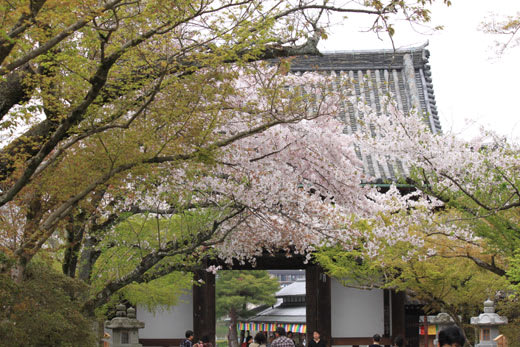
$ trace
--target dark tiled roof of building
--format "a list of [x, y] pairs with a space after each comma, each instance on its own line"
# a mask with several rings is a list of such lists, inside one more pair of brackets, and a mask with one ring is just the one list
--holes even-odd
[[[431, 75], [431, 69], [428, 61], [429, 51], [423, 46], [402, 50], [385, 50], [363, 51], [333, 52], [325, 53], [321, 56], [306, 56], [293, 58], [291, 65], [291, 70], [296, 73], [308, 71], [333, 72], [346, 75], [353, 81], [352, 96], [363, 99], [379, 112], [381, 107], [381, 99], [383, 95], [391, 95], [396, 101], [399, 108], [406, 113], [415, 108], [423, 117], [433, 133], [442, 132], [437, 110]], [[363, 161], [366, 173], [374, 178], [389, 181], [394, 181], [399, 172], [406, 174], [406, 166], [398, 160], [390, 160], [385, 163], [377, 162], [370, 154], [366, 154], [356, 148], [357, 155]], [[344, 100], [340, 114], [341, 119], [345, 122], [345, 133], [355, 133], [359, 127], [357, 111], [349, 100]]]
[[304, 281], [296, 281], [281, 289], [276, 293], [276, 297], [295, 296], [304, 296], [306, 292], [306, 282]]
[[290, 307], [277, 306], [269, 308], [255, 316], [248, 319], [247, 322], [269, 323], [273, 322], [280, 323], [295, 323], [306, 324], [306, 307], [304, 303], [303, 305]]
[[305, 271], [301, 269], [297, 269], [295, 270], [268, 270], [269, 273], [275, 275], [296, 275], [298, 276], [303, 275], [303, 276], [305, 275]]
[[397, 68], [399, 69], [403, 67], [403, 59], [405, 54], [412, 54], [414, 66], [423, 66], [425, 57], [422, 54], [427, 51], [422, 48], [413, 48], [405, 50], [371, 50], [324, 52], [322, 56], [300, 56], [292, 60], [291, 67], [292, 71], [327, 70], [364, 70]]

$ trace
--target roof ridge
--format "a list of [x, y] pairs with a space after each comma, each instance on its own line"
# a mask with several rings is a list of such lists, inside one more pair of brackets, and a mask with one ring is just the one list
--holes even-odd
[[425, 43], [419, 46], [414, 46], [406, 48], [402, 47], [395, 49], [374, 49], [352, 50], [324, 50], [320, 52], [324, 55], [343, 54], [348, 54], [365, 53], [369, 54], [388, 53], [409, 53], [420, 52], [426, 49], [429, 45], [429, 41], [426, 41]]

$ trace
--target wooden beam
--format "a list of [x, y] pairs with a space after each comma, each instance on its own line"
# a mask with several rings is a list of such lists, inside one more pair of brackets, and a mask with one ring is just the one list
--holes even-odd
[[195, 272], [194, 277], [196, 282], [203, 280], [202, 284], [193, 286], [193, 328], [196, 339], [200, 339], [205, 336], [207, 336], [215, 347], [216, 324], [215, 309], [215, 275], [204, 270], [202, 270]]
[[307, 337], [308, 342], [312, 340], [313, 336], [313, 331], [317, 329], [317, 297], [317, 267], [313, 266], [306, 269], [306, 315]]
[[399, 292], [391, 291], [392, 325], [392, 336], [395, 337], [399, 335], [405, 337], [405, 303], [406, 297], [404, 292]]
[[305, 309], [307, 329], [307, 341], [312, 341], [312, 334], [314, 330], [318, 329], [318, 324], [316, 314], [318, 302], [316, 298], [317, 288], [316, 289], [317, 282], [315, 278], [317, 275], [315, 266], [311, 266], [313, 267], [308, 267], [305, 271]]
[[311, 341], [313, 330], [319, 330], [321, 337], [327, 344], [327, 346], [331, 346], [331, 279], [325, 273], [321, 267], [313, 265], [306, 268], [306, 297], [307, 341]]
[[331, 346], [331, 341], [332, 337], [331, 330], [331, 280], [329, 276], [327, 276], [321, 267], [318, 267], [319, 271], [318, 286], [318, 300], [317, 304], [318, 310], [317, 315], [318, 325], [318, 329], [321, 333], [328, 346]]
[[405, 312], [405, 338], [408, 346], [418, 346], [420, 341], [419, 328], [420, 330], [419, 323], [419, 317], [424, 314], [423, 309], [422, 311], [422, 306], [416, 305], [407, 305]]
[[384, 317], [384, 328], [383, 337], [390, 337], [391, 332], [390, 325], [391, 325], [390, 320], [390, 315], [391, 311], [390, 304], [390, 290], [386, 289], [383, 290], [384, 303], [384, 307], [383, 311]]

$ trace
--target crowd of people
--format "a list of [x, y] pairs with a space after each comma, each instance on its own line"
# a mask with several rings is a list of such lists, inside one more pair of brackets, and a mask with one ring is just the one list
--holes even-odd
[[[248, 336], [240, 347], [295, 347], [296, 345], [291, 332], [287, 333], [283, 327], [278, 327], [275, 332], [273, 340], [269, 341], [263, 332], [258, 332], [254, 337]], [[465, 337], [462, 331], [457, 327], [453, 326], [440, 331], [438, 335], [438, 347], [463, 347], [465, 343]], [[181, 343], [180, 347], [214, 347], [206, 335], [196, 342], [193, 331], [189, 330], [185, 333], [186, 339]], [[326, 341], [322, 340], [320, 332], [316, 330], [313, 333], [313, 339], [309, 342], [308, 347], [327, 347]], [[382, 337], [378, 334], [374, 334], [372, 343], [368, 347], [378, 347], [382, 346]], [[396, 336], [393, 341], [392, 347], [405, 347], [405, 341], [402, 336]]]
[[[466, 341], [465, 337], [461, 329], [455, 326], [454, 326], [443, 329], [439, 332], [438, 337], [438, 347], [463, 347]], [[403, 337], [399, 335], [394, 338], [392, 346], [395, 347], [405, 347], [405, 341]], [[381, 337], [378, 333], [373, 336], [373, 343], [368, 347], [381, 347]]]
[[262, 332], [257, 333], [254, 338], [250, 336], [247, 337], [240, 347], [295, 347], [296, 345], [295, 341], [294, 341], [292, 332], [287, 333], [283, 327], [278, 327], [275, 332], [273, 337], [268, 340], [267, 336]]
[[204, 335], [201, 339], [195, 340], [194, 332], [190, 330], [187, 330], [185, 334], [185, 338], [181, 343], [180, 347], [213, 347], [213, 345], [210, 341], [209, 337]]

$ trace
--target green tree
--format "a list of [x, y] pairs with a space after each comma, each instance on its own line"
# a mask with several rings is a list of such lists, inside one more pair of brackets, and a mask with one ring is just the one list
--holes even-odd
[[238, 317], [247, 317], [248, 313], [247, 304], [266, 305], [273, 305], [276, 301], [275, 293], [279, 290], [279, 284], [277, 280], [269, 275], [267, 271], [254, 270], [256, 271], [222, 271], [218, 272], [216, 282], [216, 313], [217, 317], [229, 316], [230, 322], [228, 336], [228, 343], [230, 347], [238, 347], [237, 327]]
[[[90, 285], [91, 298], [85, 302], [84, 306], [103, 314], [106, 310], [106, 304], [113, 305], [119, 300], [127, 300], [132, 304], [142, 304], [153, 310], [160, 305], [170, 306], [175, 305], [179, 296], [182, 292], [191, 288], [193, 284], [191, 271], [200, 269], [199, 258], [212, 255], [211, 250], [203, 251], [195, 251], [190, 243], [193, 252], [186, 251], [179, 254], [165, 255], [147, 270], [143, 269], [140, 277], [131, 275], [140, 265], [143, 259], [149, 259], [165, 240], [177, 239], [180, 243], [202, 233], [207, 224], [213, 222], [214, 213], [198, 211], [193, 213], [177, 214], [167, 218], [163, 218], [157, 215], [145, 214], [131, 215], [116, 225], [112, 231], [101, 240], [98, 246], [98, 253], [93, 264], [85, 264], [80, 260], [80, 270], [88, 272], [87, 281]], [[121, 284], [116, 287], [114, 283]], [[107, 292], [107, 287], [112, 289]]]
[[[307, 54], [319, 54], [316, 43], [326, 35], [320, 20], [332, 12], [369, 15], [374, 17], [374, 31], [391, 28], [390, 18], [401, 14], [411, 21], [430, 21], [428, 6], [434, 1], [371, 0], [352, 8], [329, 1], [284, 1], [272, 4], [257, 0], [193, 1], [139, 0], [73, 1], [19, 0], [0, 4], [0, 16], [4, 19], [0, 31], [0, 128], [6, 135], [0, 153], [0, 207], [14, 210], [18, 221], [9, 236], [23, 240], [5, 254], [17, 260], [10, 269], [13, 277], [22, 280], [25, 267], [48, 239], [61, 230], [71, 251], [67, 255], [64, 271], [73, 276], [78, 249], [85, 233], [83, 225], [91, 223], [91, 214], [108, 188], [125, 186], [123, 176], [145, 172], [169, 162], [180, 166], [202, 161], [231, 140], [208, 145], [216, 136], [215, 132], [229, 116], [229, 105], [225, 97], [234, 94], [229, 82], [238, 71], [229, 71], [230, 67], [244, 66], [253, 61]], [[275, 125], [266, 118], [261, 127], [250, 129], [253, 134]], [[247, 115], [255, 105], [251, 103], [237, 110]], [[21, 227], [21, 220], [31, 221]]]
[[[7, 259], [0, 264], [0, 272], [9, 274], [18, 284], [23, 285], [28, 264], [43, 250], [52, 260], [62, 262], [62, 273], [92, 285], [89, 298], [82, 307], [90, 314], [127, 286], [145, 286], [176, 270], [189, 269], [201, 249], [213, 246], [224, 238], [233, 227], [228, 221], [245, 210], [242, 206], [210, 202], [213, 192], [201, 192], [206, 199], [194, 198], [182, 181], [167, 175], [177, 168], [184, 168], [192, 178], [208, 176], [222, 149], [241, 139], [264, 131], [280, 123], [279, 105], [292, 116], [287, 122], [297, 122], [307, 112], [282, 84], [273, 88], [272, 79], [265, 80], [262, 102], [251, 100], [237, 106], [229, 100], [246, 100], [233, 85], [242, 72], [254, 74], [256, 67], [249, 62], [318, 53], [317, 42], [326, 36], [322, 19], [332, 12], [372, 16], [375, 31], [387, 29], [392, 34], [390, 19], [403, 14], [408, 21], [429, 21], [427, 6], [434, 1], [371, 0], [352, 8], [340, 2], [326, 1], [283, 1], [274, 3], [258, 0], [81, 0], [16, 0], [0, 3], [0, 127], [3, 146], [0, 150], [0, 248]], [[145, 223], [145, 241], [118, 228], [123, 234], [120, 239], [112, 232], [130, 215], [148, 214], [165, 215], [165, 223], [174, 214], [191, 221], [168, 235], [161, 220], [153, 238], [149, 223]], [[168, 207], [156, 205], [147, 208], [131, 203], [143, 195], [159, 195]], [[221, 131], [238, 114], [248, 131]], [[165, 176], [178, 185], [165, 192], [157, 189]], [[125, 264], [125, 251], [132, 258]], [[107, 282], [94, 279], [93, 272], [101, 278]]]

